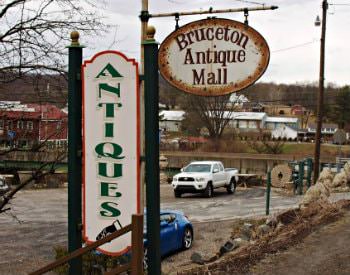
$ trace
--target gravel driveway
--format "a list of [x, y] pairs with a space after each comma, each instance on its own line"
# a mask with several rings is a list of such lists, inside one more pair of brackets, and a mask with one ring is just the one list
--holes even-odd
[[[67, 189], [45, 189], [43, 190], [27, 190], [19, 192], [11, 207], [11, 212], [0, 215], [0, 240], [1, 244], [0, 263], [0, 275], [17, 275], [26, 274], [52, 261], [54, 256], [52, 247], [56, 245], [66, 246], [67, 238]], [[230, 236], [232, 226], [235, 218], [264, 215], [264, 189], [258, 188], [238, 189], [235, 195], [228, 195], [225, 191], [217, 192], [215, 197], [208, 199], [195, 195], [188, 195], [183, 198], [174, 199], [171, 187], [167, 185], [161, 186], [161, 194], [162, 208], [175, 208], [183, 210], [194, 222], [195, 232], [195, 241], [192, 249], [166, 258], [163, 262], [163, 270], [168, 273], [180, 266], [189, 264], [190, 255], [195, 251], [199, 251], [204, 254], [209, 254], [217, 251]], [[296, 205], [299, 197], [284, 197], [272, 192], [272, 212], [277, 209]], [[349, 197], [349, 194], [341, 194], [333, 199]], [[207, 221], [219, 220], [214, 223]]]

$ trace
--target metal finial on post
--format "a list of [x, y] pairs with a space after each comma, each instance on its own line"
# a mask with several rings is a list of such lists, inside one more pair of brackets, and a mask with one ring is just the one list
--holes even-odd
[[71, 46], [80, 46], [79, 39], [80, 35], [78, 31], [72, 31], [70, 35], [71, 41]]
[[146, 40], [150, 41], [150, 40], [154, 41], [154, 37], [156, 32], [156, 30], [154, 26], [149, 25], [148, 27], [147, 25], [146, 34]]

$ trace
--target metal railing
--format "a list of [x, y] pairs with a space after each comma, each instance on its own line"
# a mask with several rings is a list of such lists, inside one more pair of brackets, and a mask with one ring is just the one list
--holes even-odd
[[117, 267], [109, 271], [104, 273], [104, 275], [114, 275], [122, 273], [122, 272], [131, 271], [131, 275], [143, 275], [143, 215], [138, 214], [136, 215], [132, 215], [132, 223], [124, 227], [119, 230], [108, 235], [104, 238], [79, 249], [74, 251], [68, 255], [61, 258], [52, 263], [49, 264], [44, 267], [29, 274], [30, 275], [40, 275], [50, 271], [62, 265], [67, 263], [73, 259], [81, 256], [86, 253], [131, 231], [132, 233], [132, 255], [131, 262]]

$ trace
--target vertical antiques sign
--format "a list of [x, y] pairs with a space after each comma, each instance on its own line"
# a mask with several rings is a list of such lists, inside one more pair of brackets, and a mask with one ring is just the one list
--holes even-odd
[[[138, 64], [132, 59], [128, 59], [124, 54], [114, 51], [105, 51], [97, 54], [90, 60], [84, 62], [82, 67], [83, 87], [83, 232], [85, 241], [89, 243], [98, 240], [115, 231], [131, 223], [132, 214], [140, 213], [140, 207], [139, 160], [140, 156], [139, 139], [139, 89]], [[101, 252], [111, 255], [118, 255], [124, 253], [131, 245], [131, 232], [122, 236], [100, 247]]]
[[178, 29], [169, 35], [162, 43], [159, 50], [159, 68], [162, 75], [168, 82], [179, 89], [189, 93], [205, 96], [217, 96], [227, 94], [244, 89], [253, 83], [262, 76], [268, 66], [270, 55], [269, 48], [264, 38], [255, 30], [249, 26], [239, 22], [227, 19], [211, 18], [192, 22]]

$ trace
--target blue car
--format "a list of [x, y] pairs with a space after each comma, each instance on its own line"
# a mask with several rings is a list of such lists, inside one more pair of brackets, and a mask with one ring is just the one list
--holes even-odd
[[[189, 249], [192, 245], [194, 236], [193, 231], [193, 227], [191, 223], [185, 215], [181, 211], [173, 210], [161, 210], [160, 215], [160, 248], [161, 256], [163, 257], [173, 252], [180, 250], [184, 250]], [[148, 259], [147, 256], [147, 243], [145, 228], [144, 230], [144, 268], [146, 269], [148, 265], [147, 264]], [[145, 224], [144, 229], [146, 226], [146, 217], [144, 223]]]

